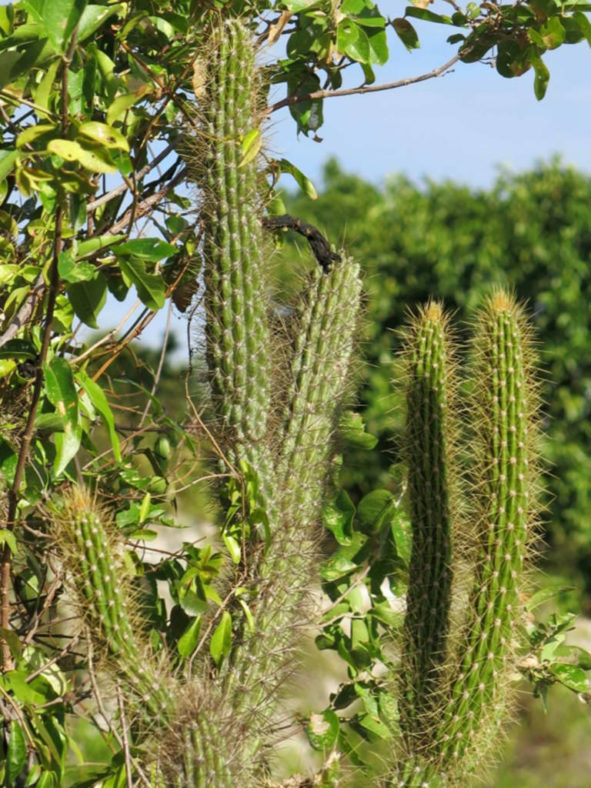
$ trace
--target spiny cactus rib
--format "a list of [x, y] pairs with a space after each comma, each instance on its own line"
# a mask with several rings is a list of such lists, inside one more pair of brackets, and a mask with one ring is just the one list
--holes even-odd
[[273, 708], [271, 698], [287, 671], [293, 669], [293, 648], [305, 616], [305, 597], [315, 561], [316, 527], [320, 508], [325, 495], [327, 465], [334, 449], [332, 442], [347, 381], [360, 301], [359, 266], [345, 259], [327, 274], [315, 270], [310, 286], [303, 295], [297, 321], [300, 331], [295, 343], [292, 366], [293, 378], [285, 414], [283, 446], [280, 451], [275, 486], [281, 506], [279, 524], [272, 534], [270, 547], [252, 569], [256, 581], [256, 605], [254, 611], [254, 632], [246, 636], [228, 669], [226, 691], [233, 697], [232, 705], [249, 715], [269, 715]]
[[406, 337], [407, 349], [406, 395], [407, 411], [406, 436], [406, 459], [408, 467], [408, 487], [413, 540], [409, 574], [403, 648], [403, 669], [401, 677], [401, 727], [410, 747], [423, 747], [424, 719], [442, 682], [442, 667], [446, 658], [453, 573], [452, 568], [452, 502], [456, 481], [452, 454], [454, 412], [457, 406], [454, 397], [453, 367], [447, 335], [447, 321], [439, 304], [430, 303], [415, 319]]
[[269, 336], [267, 321], [265, 246], [263, 242], [257, 184], [258, 176], [256, 160], [243, 159], [242, 144], [246, 135], [257, 130], [260, 122], [258, 79], [251, 33], [237, 20], [228, 20], [214, 33], [206, 94], [201, 104], [202, 123], [200, 160], [195, 177], [203, 193], [205, 298], [207, 314], [206, 341], [214, 402], [221, 425], [220, 441], [233, 463], [238, 456], [259, 470], [261, 463], [261, 446], [267, 433], [270, 391], [268, 354]]
[[49, 513], [53, 521], [56, 540], [70, 572], [72, 585], [83, 605], [84, 615], [88, 623], [93, 645], [114, 667], [113, 673], [128, 680], [127, 694], [135, 695], [148, 713], [157, 718], [168, 710], [169, 697], [158, 676], [153, 660], [147, 659], [147, 650], [139, 641], [131, 623], [128, 600], [132, 599], [130, 584], [126, 580], [126, 571], [116, 553], [107, 512], [100, 508], [84, 488], [75, 486]]

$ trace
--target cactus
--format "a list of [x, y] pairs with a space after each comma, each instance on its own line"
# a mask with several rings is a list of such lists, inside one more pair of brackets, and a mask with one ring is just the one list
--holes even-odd
[[[418, 386], [412, 377], [407, 398], [414, 403], [409, 418], [409, 455], [414, 461], [409, 484], [414, 542], [406, 626], [408, 642], [400, 673], [409, 672], [403, 684], [412, 687], [411, 703], [405, 697], [401, 722], [405, 749], [392, 785], [407, 786], [464, 785], [472, 771], [482, 773], [487, 757], [498, 740], [511, 703], [510, 676], [515, 669], [516, 627], [523, 613], [519, 594], [536, 514], [535, 410], [536, 395], [527, 325], [513, 298], [500, 291], [491, 296], [478, 316], [473, 343], [472, 377], [476, 381], [471, 410], [474, 416], [472, 485], [466, 509], [474, 520], [475, 568], [463, 623], [449, 646], [450, 575], [448, 508], [444, 505], [451, 495], [446, 479], [455, 460], [446, 450], [441, 412], [447, 410], [441, 378], [443, 371], [444, 322], [431, 306], [423, 313], [413, 337], [413, 372], [423, 377]], [[420, 577], [438, 580], [425, 590]], [[425, 510], [434, 509], [427, 520]], [[426, 687], [427, 703], [422, 702]]]
[[447, 322], [438, 303], [430, 303], [414, 322], [407, 338], [407, 378], [406, 397], [407, 415], [406, 454], [413, 539], [409, 576], [403, 650], [405, 658], [405, 669], [402, 675], [401, 700], [402, 728], [410, 746], [421, 746], [422, 721], [442, 683], [442, 670], [446, 660], [453, 575], [452, 560], [455, 488], [453, 453], [457, 401]]
[[263, 241], [256, 158], [243, 161], [243, 142], [249, 133], [257, 133], [260, 125], [259, 96], [259, 80], [251, 34], [240, 22], [229, 20], [212, 36], [207, 88], [200, 112], [201, 138], [195, 141], [198, 148], [187, 157], [198, 167], [195, 178], [201, 189], [204, 232], [206, 327], [207, 356], [214, 404], [219, 423], [217, 431], [220, 443], [232, 463], [240, 456], [258, 469], [264, 452], [270, 408], [269, 336], [266, 294], [268, 287], [265, 245]]
[[154, 658], [149, 655], [149, 648], [140, 639], [134, 626], [141, 616], [134, 602], [129, 573], [122, 561], [113, 528], [109, 523], [109, 513], [97, 504], [88, 491], [81, 487], [73, 487], [68, 494], [61, 497], [48, 513], [53, 525], [53, 531], [70, 578], [75, 597], [81, 606], [93, 647], [100, 657], [104, 657], [116, 678], [125, 680], [125, 693], [141, 705], [154, 718], [167, 713], [169, 705], [169, 695], [162, 681]]
[[[266, 783], [279, 689], [297, 662], [295, 653], [302, 626], [314, 618], [308, 591], [318, 557], [319, 518], [330, 484], [335, 432], [348, 384], [361, 296], [359, 266], [346, 256], [312, 272], [289, 322], [289, 348], [271, 353], [273, 318], [269, 297], [269, 258], [262, 229], [258, 163], [250, 147], [260, 135], [259, 78], [252, 35], [238, 19], [230, 19], [212, 29], [210, 58], [200, 91], [196, 133], [184, 139], [185, 153], [202, 200], [206, 356], [215, 423], [210, 429], [225, 469], [237, 479], [250, 471], [259, 484], [254, 509], [269, 522], [264, 539], [253, 525], [253, 510], [242, 510], [244, 534], [235, 566], [226, 576], [224, 616], [231, 615], [233, 644], [225, 659], [215, 665], [200, 652], [191, 666], [173, 676], [172, 660], [159, 662], [135, 630], [141, 612], [125, 601], [130, 596], [109, 516], [81, 487], [66, 495], [50, 514], [75, 594], [83, 601], [93, 644], [104, 656], [104, 668], [124, 684], [125, 697], [134, 711], [141, 705], [151, 724], [138, 724], [134, 740], [152, 751], [154, 788], [255, 788]], [[446, 317], [439, 304], [431, 303], [419, 314], [407, 336], [406, 446], [413, 541], [400, 674], [392, 684], [400, 698], [400, 741], [386, 786], [462, 785], [481, 760], [511, 702], [506, 679], [514, 664], [515, 624], [520, 616], [519, 586], [535, 508], [535, 464], [532, 458], [535, 398], [524, 319], [511, 297], [496, 292], [481, 313], [476, 326], [472, 374], [479, 384], [471, 407], [475, 414], [472, 483], [465, 510], [474, 520], [469, 548], [459, 545], [465, 535], [458, 439], [456, 365]], [[473, 559], [472, 591], [462, 596], [465, 580], [457, 566]]]
[[254, 527], [244, 542], [240, 564], [228, 582], [247, 590], [252, 613], [248, 620], [239, 604], [232, 608], [234, 649], [219, 669], [202, 660], [201, 667], [210, 680], [195, 681], [188, 676], [171, 681], [163, 703], [155, 662], [138, 642], [123, 603], [124, 592], [115, 581], [104, 513], [95, 510], [86, 496], [83, 507], [66, 502], [61, 541], [63, 554], [81, 562], [85, 570], [74, 582], [77, 593], [86, 599], [96, 635], [109, 655], [108, 668], [115, 676], [129, 678], [137, 695], [146, 694], [145, 712], [157, 714], [148, 701], [149, 689], [156, 689], [160, 719], [158, 737], [161, 744], [155, 779], [167, 785], [197, 788], [248, 788], [260, 785], [266, 770], [266, 756], [279, 686], [296, 663], [294, 652], [302, 625], [311, 619], [306, 591], [317, 560], [318, 523], [329, 480], [334, 437], [347, 384], [360, 300], [359, 266], [347, 258], [329, 268], [314, 270], [295, 310], [286, 369], [273, 369], [270, 354], [272, 316], [268, 297], [268, 258], [262, 233], [256, 158], [243, 157], [244, 138], [259, 127], [257, 75], [252, 37], [239, 20], [229, 20], [212, 32], [212, 57], [199, 111], [198, 134], [184, 145], [202, 198], [206, 352], [215, 422], [211, 429], [226, 468], [236, 475], [246, 466], [258, 480], [259, 507], [269, 522], [269, 539], [261, 541]]

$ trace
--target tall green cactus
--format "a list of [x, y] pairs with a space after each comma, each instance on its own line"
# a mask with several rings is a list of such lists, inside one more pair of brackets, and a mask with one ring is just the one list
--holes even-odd
[[[470, 473], [472, 484], [466, 510], [472, 521], [475, 567], [463, 624], [449, 646], [449, 569], [452, 559], [447, 546], [449, 509], [442, 504], [451, 496], [446, 480], [455, 457], [446, 455], [442, 415], [447, 409], [441, 376], [445, 377], [442, 355], [444, 324], [431, 308], [423, 314], [413, 337], [413, 370], [421, 379], [418, 387], [413, 376], [409, 385], [409, 457], [414, 460], [409, 488], [414, 539], [406, 627], [412, 647], [406, 651], [400, 673], [409, 672], [404, 684], [414, 689], [412, 713], [403, 712], [402, 725], [405, 746], [393, 785], [408, 786], [464, 785], [472, 771], [482, 773], [486, 759], [500, 735], [511, 700], [510, 677], [515, 668], [516, 630], [523, 612], [519, 596], [525, 559], [536, 514], [535, 408], [536, 388], [532, 375], [532, 356], [526, 323], [514, 299], [502, 292], [495, 292], [478, 315], [473, 343], [474, 355], [471, 373], [476, 385], [471, 404], [474, 461]], [[428, 703], [420, 708], [418, 688], [428, 688]], [[419, 577], [435, 579], [425, 588]]]
[[453, 573], [452, 560], [453, 535], [457, 492], [453, 458], [457, 401], [447, 323], [439, 304], [431, 303], [418, 316], [407, 338], [407, 376], [406, 399], [407, 413], [406, 456], [409, 478], [409, 493], [413, 538], [403, 645], [405, 668], [402, 674], [401, 699], [402, 727], [410, 747], [424, 746], [423, 718], [432, 705], [443, 680], [442, 672], [446, 661]]
[[229, 20], [211, 34], [211, 61], [208, 65], [206, 90], [200, 108], [200, 136], [192, 141], [196, 147], [189, 155], [202, 196], [202, 218], [204, 229], [206, 332], [207, 354], [214, 404], [219, 423], [217, 431], [220, 443], [233, 463], [239, 457], [247, 460], [257, 469], [266, 450], [265, 441], [270, 410], [269, 330], [267, 316], [268, 264], [262, 233], [257, 160], [243, 157], [243, 144], [248, 135], [257, 134], [260, 124], [260, 86], [251, 34], [239, 21]]

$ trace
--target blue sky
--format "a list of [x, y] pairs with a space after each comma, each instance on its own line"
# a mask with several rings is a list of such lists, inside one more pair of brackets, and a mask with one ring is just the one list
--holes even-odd
[[[481, 64], [456, 64], [454, 72], [446, 76], [388, 92], [325, 100], [325, 124], [319, 132], [324, 141], [319, 144], [303, 137], [296, 138], [294, 126], [285, 109], [277, 114], [270, 135], [270, 148], [284, 154], [313, 177], [317, 177], [327, 156], [336, 155], [346, 168], [377, 182], [392, 172], [403, 172], [415, 180], [425, 176], [435, 179], [452, 178], [476, 186], [488, 186], [493, 180], [499, 164], [519, 171], [555, 153], [561, 153], [565, 161], [585, 170], [591, 170], [591, 51], [586, 41], [573, 46], [564, 46], [544, 56], [551, 73], [547, 96], [539, 103], [533, 94], [533, 72], [508, 81], [489, 66]], [[387, 82], [429, 71], [448, 60], [455, 50], [445, 42], [451, 28], [417, 21], [422, 48], [409, 54], [397, 40], [391, 40], [391, 56], [388, 65], [378, 70], [378, 81]]]

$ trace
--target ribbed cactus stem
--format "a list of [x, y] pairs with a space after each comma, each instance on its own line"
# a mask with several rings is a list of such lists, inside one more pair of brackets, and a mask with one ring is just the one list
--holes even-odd
[[453, 573], [452, 566], [452, 503], [455, 483], [454, 460], [452, 455], [454, 410], [458, 407], [454, 399], [453, 367], [447, 335], [447, 322], [438, 303], [430, 303], [415, 319], [407, 335], [406, 426], [406, 458], [408, 466], [408, 489], [413, 540], [410, 564], [403, 646], [404, 666], [401, 677], [401, 727], [410, 747], [424, 746], [424, 715], [432, 706], [442, 682], [442, 667], [446, 658]]
[[[327, 273], [315, 271], [309, 286], [303, 295], [296, 323], [299, 329], [294, 348], [292, 363], [292, 382], [287, 398], [275, 485], [277, 500], [281, 502], [278, 527], [273, 531], [269, 549], [251, 569], [255, 580], [254, 632], [245, 636], [228, 668], [225, 691], [232, 697], [232, 707], [254, 716], [272, 712], [274, 692], [294, 663], [293, 652], [301, 623], [305, 618], [305, 599], [316, 558], [315, 546], [318, 538], [318, 515], [326, 493], [327, 467], [334, 450], [333, 440], [343, 396], [346, 389], [360, 303], [360, 282], [358, 265], [347, 259]], [[248, 744], [257, 747], [257, 741]]]
[[347, 379], [360, 301], [361, 284], [358, 265], [348, 258], [344, 258], [327, 273], [315, 268], [308, 286], [302, 295], [297, 311], [295, 323], [296, 337], [291, 366], [290, 384], [283, 413], [283, 431], [280, 456], [277, 469], [277, 482], [285, 488], [284, 500], [297, 521], [312, 518], [322, 503], [328, 461], [333, 450], [332, 443], [343, 395], [347, 387]]
[[500, 291], [493, 296], [479, 316], [474, 342], [476, 357], [474, 376], [477, 382], [476, 419], [475, 428], [479, 463], [474, 498], [475, 508], [478, 512], [478, 557], [470, 608], [473, 612], [463, 638], [459, 673], [453, 687], [442, 730], [442, 755], [445, 760], [454, 761], [460, 759], [476, 738], [480, 744], [491, 744], [498, 735], [495, 729], [503, 715], [508, 676], [516, 644], [515, 628], [522, 614], [519, 592], [530, 534], [535, 518], [535, 463], [532, 454], [532, 421], [535, 393], [531, 378], [527, 330], [520, 311], [511, 297]]
[[201, 157], [197, 164], [196, 179], [203, 193], [205, 302], [207, 314], [206, 335], [208, 358], [214, 402], [219, 421], [219, 440], [232, 462], [243, 458], [260, 471], [262, 445], [267, 434], [270, 388], [268, 363], [269, 337], [267, 318], [265, 245], [263, 241], [257, 183], [259, 177], [256, 158], [250, 161], [243, 157], [243, 143], [247, 134], [257, 131], [260, 123], [258, 78], [252, 35], [238, 19], [227, 20], [214, 34], [206, 96], [202, 103]]
[[168, 710], [170, 697], [160, 680], [154, 661], [147, 658], [147, 648], [140, 642], [132, 624], [129, 606], [134, 603], [127, 571], [115, 546], [116, 542], [107, 512], [101, 509], [83, 487], [74, 487], [52, 511], [57, 542], [70, 571], [72, 586], [82, 605], [93, 645], [112, 664], [114, 675], [127, 680], [126, 694], [135, 697], [149, 714], [158, 718]]

